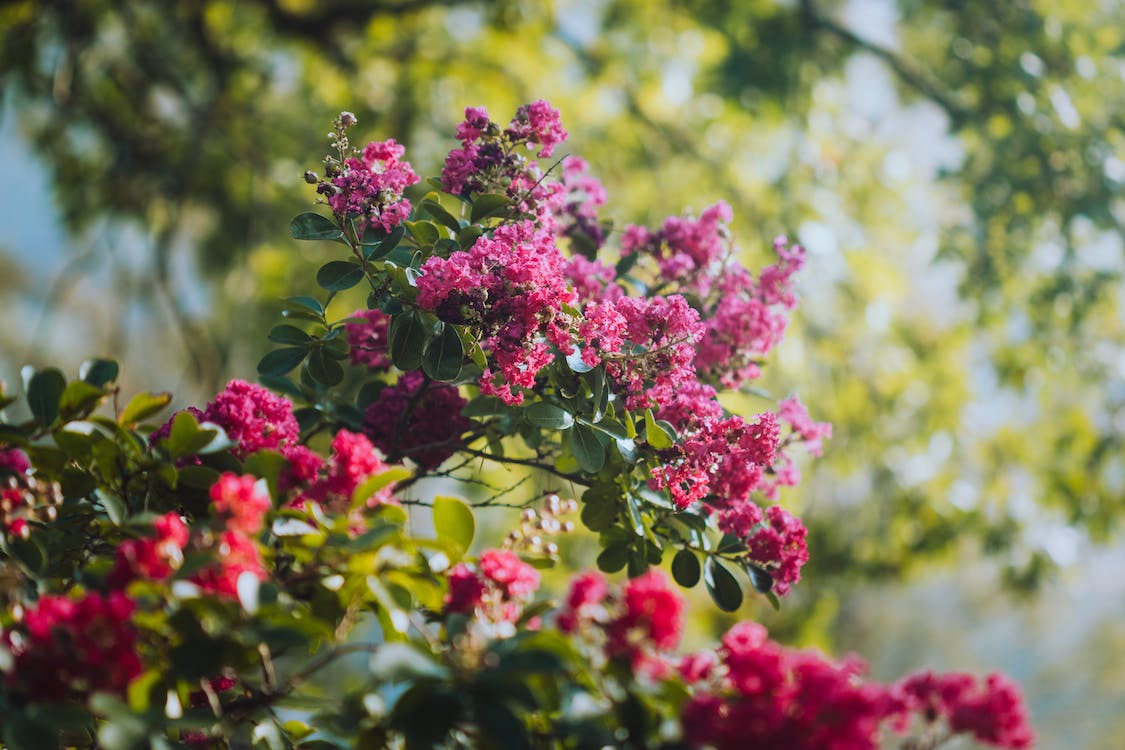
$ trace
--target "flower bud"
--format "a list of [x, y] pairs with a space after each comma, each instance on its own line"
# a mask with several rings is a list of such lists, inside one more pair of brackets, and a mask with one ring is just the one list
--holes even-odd
[[308, 170], [304, 172], [303, 178], [306, 183], [311, 185], [319, 182], [319, 177], [315, 171]]
[[357, 120], [356, 116], [352, 112], [344, 111], [340, 113], [339, 119], [341, 127], [346, 128], [350, 127], [355, 124], [356, 124]]

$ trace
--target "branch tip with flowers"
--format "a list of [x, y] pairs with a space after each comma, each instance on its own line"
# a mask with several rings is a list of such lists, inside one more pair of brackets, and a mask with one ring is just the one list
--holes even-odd
[[[305, 172], [324, 210], [293, 219], [291, 236], [341, 249], [316, 272], [319, 295], [289, 298], [258, 370], [263, 386], [235, 379], [209, 403], [153, 424], [172, 396], [142, 392], [119, 409], [116, 362], [92, 359], [72, 382], [53, 368], [28, 373], [21, 418], [0, 424], [0, 747], [345, 749], [349, 747], [658, 748], [934, 748], [961, 734], [1000, 748], [1029, 748], [1034, 740], [1018, 688], [1003, 676], [919, 673], [889, 686], [863, 680], [861, 662], [783, 647], [752, 621], [733, 626], [714, 649], [678, 656], [687, 600], [660, 568], [667, 563], [678, 587], [704, 586], [720, 609], [738, 611], [747, 585], [777, 606], [798, 582], [809, 553], [802, 521], [776, 502], [798, 480], [794, 453], [818, 455], [832, 428], [813, 420], [795, 395], [752, 417], [728, 412], [717, 399], [721, 391], [749, 387], [784, 334], [805, 252], [779, 237], [773, 263], [754, 275], [737, 263], [727, 204], [618, 232], [598, 216], [607, 194], [578, 156], [541, 168], [567, 136], [554, 107], [537, 100], [502, 125], [481, 108], [467, 108], [440, 176], [427, 193], [394, 139], [351, 147], [354, 114], [337, 117], [322, 174]], [[597, 537], [599, 572], [578, 572], [559, 603], [542, 594], [540, 571], [561, 561], [560, 541], [581, 526]], [[480, 548], [474, 507], [510, 508], [517, 516], [502, 542]], [[484, 497], [472, 502], [430, 493], [423, 478], [462, 483]], [[411, 534], [408, 509], [429, 506], [433, 535]], [[510, 473], [504, 487], [478, 477], [481, 461]], [[362, 308], [340, 319], [329, 312], [354, 299]], [[526, 493], [529, 476], [558, 491]], [[629, 579], [617, 585], [604, 576], [624, 570]], [[0, 409], [19, 400], [0, 393]]]

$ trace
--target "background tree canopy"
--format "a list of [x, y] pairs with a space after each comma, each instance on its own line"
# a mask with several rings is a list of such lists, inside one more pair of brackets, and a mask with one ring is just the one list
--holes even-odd
[[[322, 154], [327, 123], [342, 109], [354, 110], [369, 137], [400, 136], [419, 171], [433, 173], [466, 104], [506, 113], [523, 101], [546, 97], [562, 110], [573, 152], [586, 158], [617, 200], [616, 225], [658, 222], [666, 205], [698, 211], [720, 197], [732, 202], [740, 247], [764, 253], [773, 235], [789, 231], [810, 249], [802, 306], [772, 372], [777, 383], [798, 382], [814, 416], [834, 422], [837, 435], [792, 504], [811, 528], [810, 584], [776, 625], [824, 641], [848, 626], [844, 579], [898, 578], [920, 566], [992, 555], [1013, 588], [1032, 591], [1055, 564], [1075, 562], [1088, 539], [1107, 541], [1118, 529], [1125, 498], [1125, 335], [1122, 328], [1125, 143], [1125, 9], [1119, 4], [1019, 0], [999, 4], [932, 0], [678, 2], [667, 0], [443, 1], [272, 0], [0, 3], [0, 55], [5, 141], [27, 143], [49, 174], [54, 210], [42, 205], [45, 191], [19, 173], [7, 175], [2, 290], [20, 315], [3, 328], [1, 363], [10, 380], [23, 359], [77, 363], [86, 355], [113, 351], [152, 387], [185, 384], [202, 397], [250, 366], [269, 347], [263, 334], [292, 279], [322, 261], [287, 240], [288, 217], [309, 200], [301, 175]], [[253, 352], [234, 347], [238, 339], [262, 342]]]

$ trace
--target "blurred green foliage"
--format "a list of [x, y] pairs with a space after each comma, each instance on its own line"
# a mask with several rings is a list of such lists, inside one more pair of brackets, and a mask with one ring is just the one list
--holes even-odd
[[[1125, 183], [1125, 10], [1114, 4], [901, 0], [897, 2], [596, 0], [465, 2], [439, 0], [56, 1], [0, 4], [0, 76], [7, 104], [51, 172], [63, 221], [78, 233], [102, 220], [141, 227], [149, 257], [142, 273], [154, 311], [169, 301], [184, 344], [181, 364], [206, 393], [267, 350], [264, 332], [279, 298], [324, 259], [301, 255], [286, 236], [289, 216], [311, 200], [300, 174], [316, 165], [332, 115], [349, 108], [372, 139], [396, 134], [420, 172], [435, 173], [464, 106], [482, 104], [501, 114], [540, 96], [558, 105], [572, 134], [569, 149], [586, 157], [615, 200], [617, 224], [659, 221], [665, 212], [730, 200], [741, 248], [756, 258], [782, 230], [798, 235], [813, 252], [797, 319], [772, 371], [776, 383], [797, 382], [814, 416], [836, 424], [836, 436], [800, 491], [788, 497], [812, 529], [808, 597], [832, 597], [826, 582], [836, 576], [899, 577], [924, 562], [960, 555], [972, 543], [1005, 561], [1011, 585], [1028, 590], [1071, 551], [1067, 525], [1102, 540], [1118, 527], [1125, 500], [1125, 336], [1122, 332], [1122, 187]], [[212, 290], [207, 318], [193, 314], [181, 291], [201, 279], [178, 277], [173, 255], [187, 244]], [[260, 349], [241, 353], [233, 345], [261, 328]]]

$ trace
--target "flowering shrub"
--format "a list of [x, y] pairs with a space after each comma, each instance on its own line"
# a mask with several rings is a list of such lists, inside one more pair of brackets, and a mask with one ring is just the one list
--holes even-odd
[[[754, 622], [733, 626], [716, 649], [678, 655], [687, 603], [679, 589], [703, 584], [719, 609], [739, 610], [746, 584], [775, 605], [797, 584], [810, 553], [802, 521], [778, 503], [782, 488], [798, 483], [793, 452], [821, 453], [831, 427], [813, 420], [795, 395], [751, 417], [727, 412], [718, 391], [746, 387], [783, 336], [804, 251], [779, 238], [775, 263], [754, 276], [736, 262], [726, 204], [616, 234], [597, 216], [606, 192], [576, 157], [541, 166], [567, 137], [555, 109], [539, 100], [502, 125], [481, 108], [469, 108], [434, 192], [408, 192], [420, 180], [393, 139], [351, 149], [348, 112], [338, 118], [324, 175], [305, 173], [327, 210], [296, 217], [291, 235], [341, 249], [316, 275], [324, 296], [290, 298], [258, 369], [263, 385], [234, 380], [204, 408], [189, 407], [153, 424], [172, 396], [142, 392], [122, 405], [115, 362], [92, 359], [72, 382], [51, 367], [29, 374], [24, 395], [27, 416], [0, 423], [0, 742], [13, 750], [53, 747], [105, 748], [650, 747], [875, 748], [887, 742], [919, 750], [965, 734], [994, 747], [1026, 748], [1034, 742], [1018, 689], [1003, 676], [919, 673], [890, 686], [864, 681], [862, 663], [782, 647]], [[468, 503], [421, 490], [420, 478], [471, 479], [480, 462], [526, 471], [579, 496], [565, 499], [555, 491], [519, 504], [518, 520], [503, 541], [474, 555], [475, 519]], [[558, 536], [576, 529], [572, 517], [597, 537], [599, 570], [577, 573], [559, 604], [541, 590], [539, 569], [559, 561]], [[339, 320], [328, 315], [328, 302], [361, 286], [367, 307]], [[407, 511], [429, 505], [434, 534], [413, 535]], [[512, 489], [494, 488], [477, 505], [504, 505]], [[340, 677], [333, 667], [358, 653], [367, 658]], [[628, 580], [614, 584], [603, 575], [625, 570]]]

